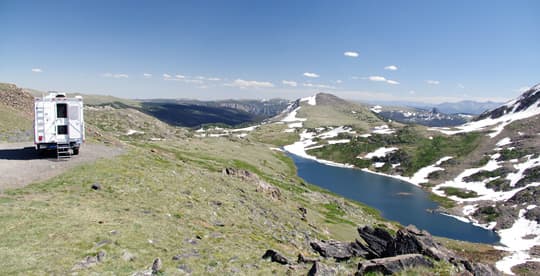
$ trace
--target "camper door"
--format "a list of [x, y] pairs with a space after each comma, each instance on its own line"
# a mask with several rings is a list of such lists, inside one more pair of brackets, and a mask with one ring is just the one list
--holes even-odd
[[70, 103], [68, 111], [69, 125], [69, 136], [70, 140], [81, 140], [83, 135], [82, 130], [81, 106], [78, 102], [77, 102], [73, 103]]
[[69, 126], [68, 113], [68, 104], [64, 102], [62, 103], [56, 103], [56, 142], [59, 143], [68, 143], [69, 141], [69, 131], [68, 124]]

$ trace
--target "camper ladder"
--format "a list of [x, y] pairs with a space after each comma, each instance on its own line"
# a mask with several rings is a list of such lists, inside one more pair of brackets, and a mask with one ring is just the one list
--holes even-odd
[[38, 106], [36, 109], [36, 128], [37, 135], [44, 135], [45, 131], [44, 126], [44, 110], [43, 106]]
[[57, 150], [57, 158], [58, 160], [67, 159], [71, 158], [70, 145], [68, 144], [64, 144], [58, 143], [56, 148]]

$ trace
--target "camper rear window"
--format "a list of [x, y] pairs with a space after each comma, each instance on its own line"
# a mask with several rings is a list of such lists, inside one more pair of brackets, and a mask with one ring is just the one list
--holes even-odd
[[67, 104], [65, 103], [61, 103], [57, 104], [57, 118], [67, 118]]

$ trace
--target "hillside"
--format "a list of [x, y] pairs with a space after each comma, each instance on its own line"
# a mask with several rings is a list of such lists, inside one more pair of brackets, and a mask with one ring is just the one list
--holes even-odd
[[[62, 274], [79, 273], [86, 274], [110, 272], [128, 274], [146, 270], [157, 257], [162, 261], [161, 273], [172, 274], [181, 272], [198, 274], [231, 273], [259, 274], [286, 273], [290, 267], [265, 261], [261, 257], [267, 249], [277, 250], [293, 261], [299, 253], [309, 258], [316, 256], [308, 244], [313, 239], [352, 240], [355, 236], [355, 226], [379, 224], [391, 229], [397, 229], [394, 224], [382, 221], [377, 212], [366, 206], [337, 197], [308, 184], [297, 177], [291, 160], [263, 144], [248, 141], [223, 138], [211, 139], [190, 138], [190, 131], [165, 124], [133, 108], [104, 106], [90, 106], [86, 109], [89, 143], [121, 144], [127, 150], [123, 155], [78, 166], [57, 177], [19, 189], [5, 190], [0, 195], [1, 244], [0, 257], [3, 261], [0, 274]], [[293, 269], [306, 273], [311, 266], [304, 264]], [[352, 272], [356, 265], [351, 263], [339, 269]], [[26, 242], [30, 235], [33, 242]]]
[[[327, 268], [339, 274], [352, 274], [358, 270], [358, 263], [373, 256], [366, 254], [371, 245], [358, 242], [357, 227], [371, 226], [391, 240], [400, 226], [382, 219], [376, 211], [362, 204], [341, 198], [298, 179], [293, 161], [267, 143], [258, 143], [256, 132], [273, 126], [284, 127], [288, 124], [269, 124], [243, 130], [247, 136], [197, 137], [198, 132], [168, 125], [130, 106], [88, 106], [86, 110], [89, 142], [93, 144], [121, 145], [125, 150], [122, 155], [80, 165], [56, 177], [18, 189], [6, 190], [0, 195], [0, 244], [0, 257], [3, 261], [0, 274], [99, 274], [106, 273], [129, 274], [179, 274], [305, 274], [314, 267]], [[450, 273], [472, 269], [479, 271], [491, 268], [468, 263], [472, 268], [465, 268], [462, 263], [451, 264], [449, 258], [468, 258], [467, 254], [474, 254], [488, 260], [495, 251], [491, 247], [444, 240], [444, 244], [451, 248], [469, 247], [468, 252], [457, 257], [448, 252], [439, 259], [420, 257], [429, 267], [405, 268], [408, 273], [428, 273], [435, 270]], [[329, 257], [318, 246], [324, 246], [328, 242], [346, 254]], [[435, 244], [429, 236], [414, 234], [412, 238]], [[413, 227], [398, 233], [416, 233]], [[447, 251], [436, 241], [438, 250]], [[262, 259], [263, 254], [274, 262]], [[301, 104], [314, 103], [308, 99]]]
[[[470, 122], [451, 128], [427, 128], [409, 125], [390, 125], [374, 127], [370, 132], [360, 132], [350, 128], [324, 128], [320, 129], [298, 128], [301, 137], [300, 141], [285, 147], [289, 152], [305, 157], [334, 165], [358, 168], [395, 177], [420, 186], [433, 193], [435, 198], [446, 207], [443, 211], [499, 233], [505, 246], [500, 248], [513, 253], [496, 264], [509, 274], [513, 265], [528, 263], [513, 270], [527, 271], [526, 267], [534, 267], [539, 260], [537, 252], [540, 247], [540, 220], [537, 196], [540, 180], [538, 176], [540, 144], [538, 129], [540, 129], [540, 85], [536, 85], [513, 101], [484, 113]], [[309, 122], [311, 114], [305, 112], [302, 121]], [[315, 116], [319, 126], [324, 125], [319, 116]], [[336, 125], [335, 121], [330, 120], [328, 125]]]
[[31, 140], [33, 136], [32, 120], [33, 118], [33, 108], [34, 98], [29, 94], [25, 92], [14, 84], [0, 83], [0, 141], [18, 142]]

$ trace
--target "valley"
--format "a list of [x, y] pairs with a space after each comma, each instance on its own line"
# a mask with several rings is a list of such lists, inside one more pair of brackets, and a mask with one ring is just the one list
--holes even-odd
[[[499, 239], [491, 230], [496, 230], [503, 246], [471, 244], [437, 237], [437, 241], [450, 249], [467, 248], [462, 257], [476, 256], [474, 261], [495, 264], [506, 272], [518, 271], [526, 276], [535, 257], [530, 245], [538, 238], [534, 222], [536, 180], [534, 171], [537, 142], [533, 118], [525, 118], [506, 124], [493, 139], [489, 130], [462, 131], [459, 125], [456, 129], [439, 129], [388, 121], [366, 107], [348, 102], [329, 94], [319, 94], [291, 102], [280, 114], [256, 124], [245, 122], [233, 129], [222, 122], [192, 129], [180, 127], [145, 112], [137, 102], [125, 102], [98, 97], [86, 107], [88, 150], [101, 152], [104, 145], [122, 153], [78, 164], [55, 176], [49, 176], [22, 188], [4, 190], [0, 197], [0, 209], [3, 231], [12, 231], [1, 239], [6, 248], [12, 248], [28, 235], [38, 237], [35, 243], [21, 245], [17, 251], [0, 250], [0, 255], [6, 262], [3, 273], [43, 274], [116, 271], [122, 273], [145, 272], [157, 257], [163, 263], [162, 272], [256, 274], [308, 273], [312, 263], [291, 262], [298, 253], [343, 274], [356, 272], [356, 261], [367, 257], [353, 255], [346, 263], [319, 257], [311, 244], [315, 240], [349, 241], [357, 239], [356, 228], [362, 226], [379, 226], [394, 234], [404, 224], [412, 223], [423, 229], [434, 223], [440, 228], [429, 229], [434, 235], [469, 241], [496, 244]], [[418, 200], [423, 202], [415, 213], [407, 212], [418, 220], [393, 217], [391, 209], [397, 210]], [[265, 261], [260, 257], [269, 249], [280, 252], [291, 265], [281, 265]], [[512, 226], [525, 223], [528, 232], [521, 233], [519, 247], [512, 247], [508, 237], [516, 233]], [[338, 174], [365, 174], [366, 179], [340, 180], [340, 176], [325, 172], [327, 165], [343, 171]], [[31, 120], [23, 109], [6, 115], [26, 119], [14, 120], [24, 132]], [[468, 175], [474, 186], [462, 185], [454, 179], [469, 168], [480, 168]], [[442, 261], [435, 268], [452, 273], [465, 268]], [[495, 186], [485, 184], [503, 178], [513, 179]], [[495, 191], [475, 188], [479, 181]], [[499, 170], [490, 174], [500, 167], [514, 167], [519, 171]], [[324, 167], [306, 170], [303, 164]], [[45, 253], [45, 249], [57, 252], [54, 257]], [[103, 262], [93, 260], [104, 253]], [[420, 272], [422, 268], [413, 268], [410, 273]], [[511, 267], [528, 261], [527, 266]], [[364, 193], [366, 197], [349, 196]], [[441, 215], [439, 211], [459, 218]], [[356, 185], [351, 191], [346, 185]]]

